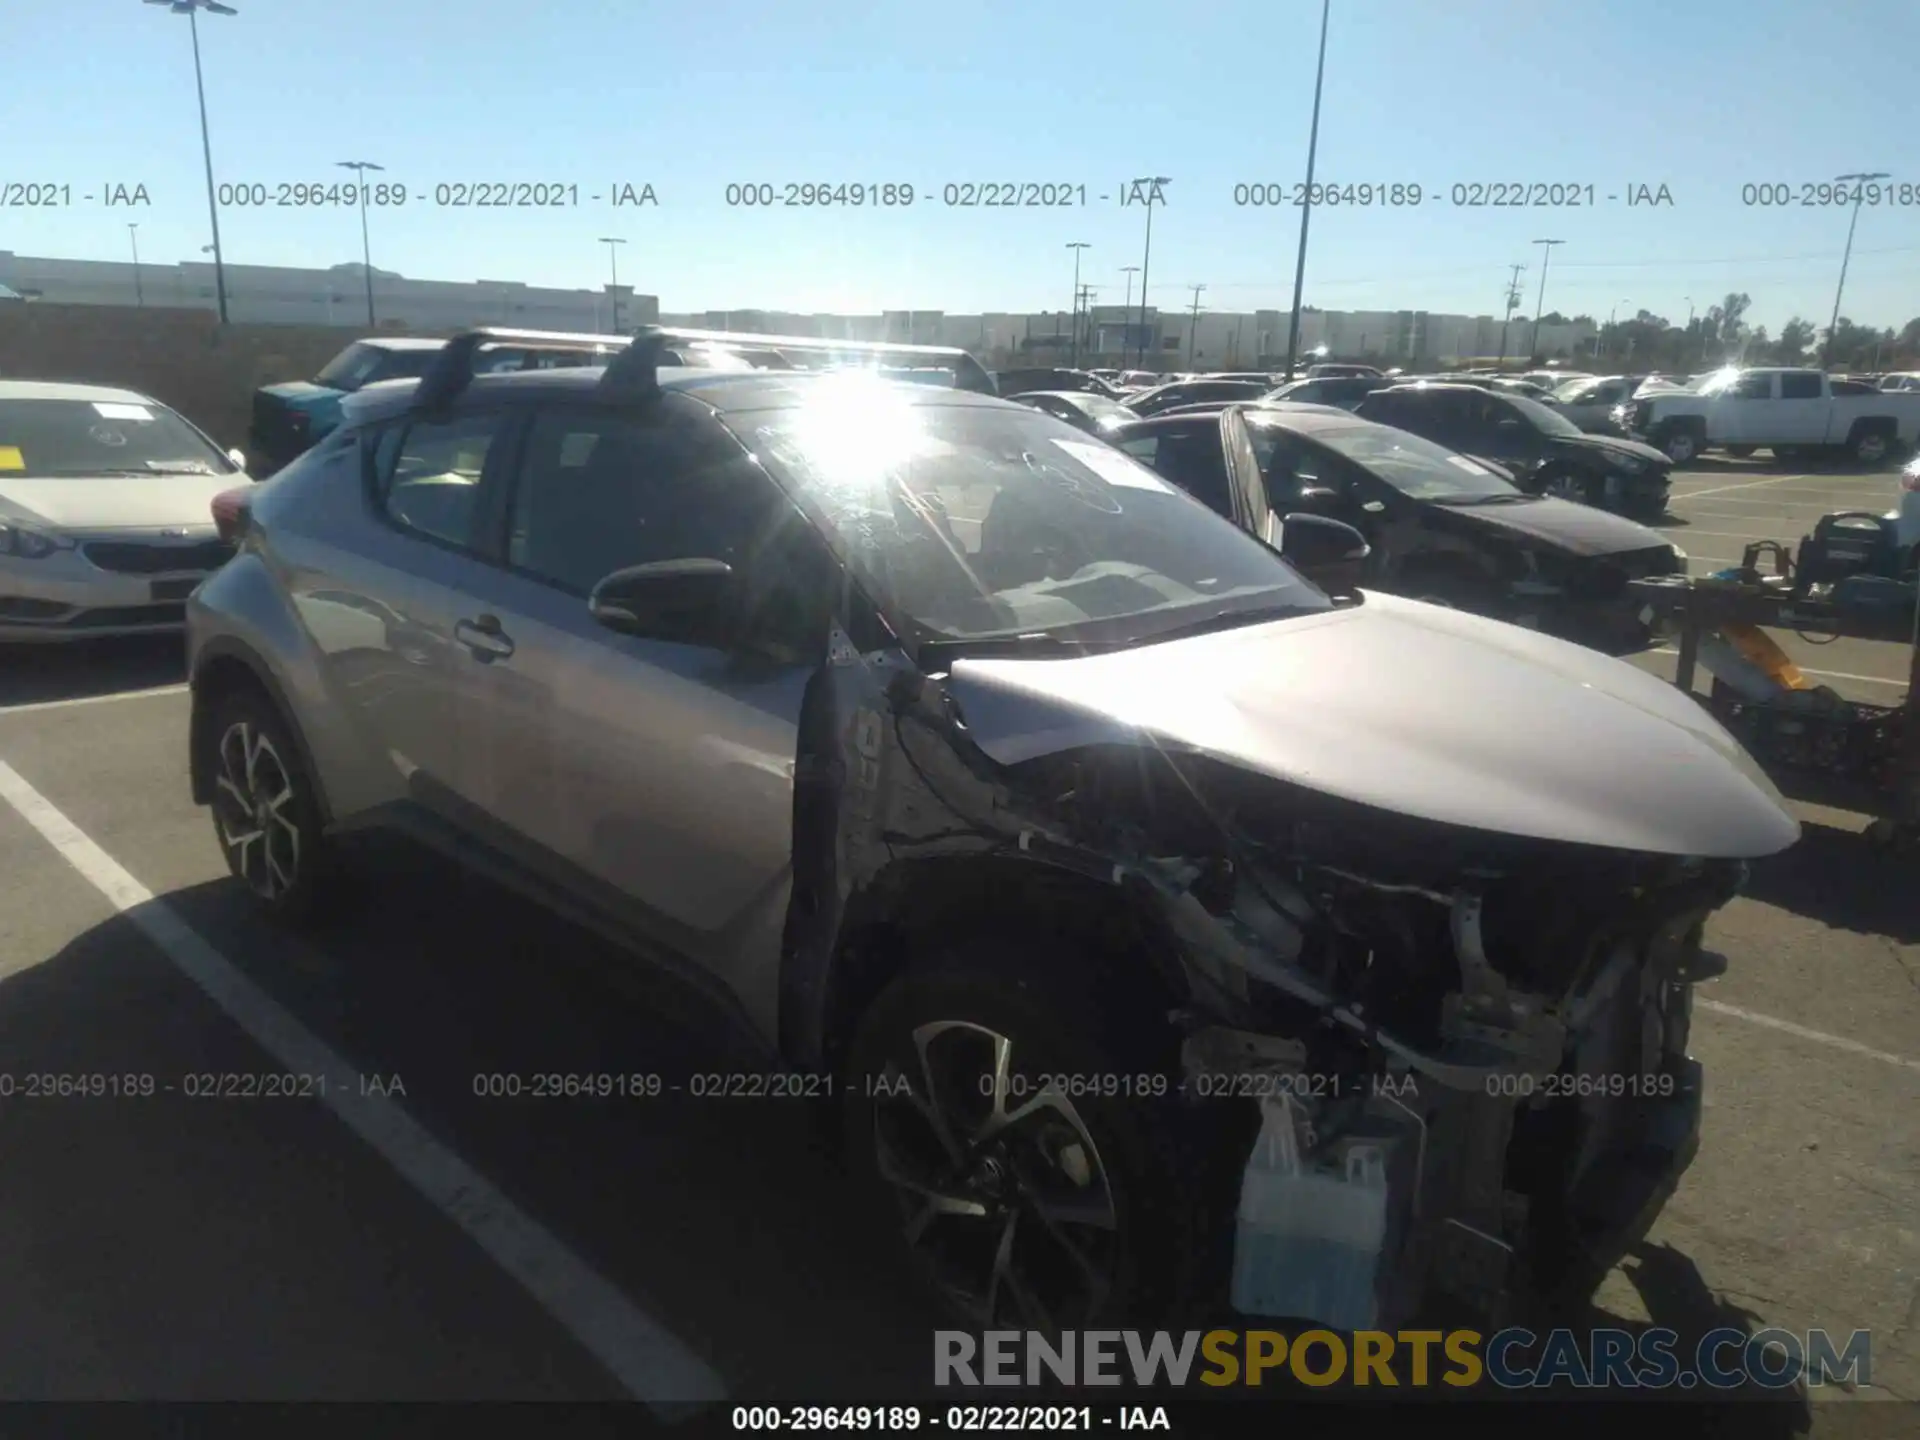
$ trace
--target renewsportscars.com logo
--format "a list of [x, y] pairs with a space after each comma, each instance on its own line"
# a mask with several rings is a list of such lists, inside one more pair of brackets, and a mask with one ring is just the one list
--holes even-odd
[[1270, 1330], [1062, 1332], [1057, 1342], [1034, 1331], [934, 1331], [934, 1376], [936, 1386], [1169, 1386], [1258, 1387], [1265, 1382], [1360, 1388], [1641, 1389], [1720, 1390], [1838, 1384], [1861, 1388], [1871, 1385], [1871, 1332], [1852, 1330], [1839, 1345], [1829, 1331], [1715, 1329], [1689, 1343], [1672, 1329], [1556, 1329], [1540, 1334], [1520, 1327], [1485, 1334], [1475, 1330], [1308, 1331], [1292, 1336]]

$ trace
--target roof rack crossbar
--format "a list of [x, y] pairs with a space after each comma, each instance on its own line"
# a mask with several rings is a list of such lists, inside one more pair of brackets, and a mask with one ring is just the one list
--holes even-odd
[[794, 355], [814, 355], [844, 362], [896, 360], [934, 362], [919, 367], [953, 372], [956, 388], [992, 395], [998, 393], [991, 375], [963, 348], [797, 336], [647, 326], [630, 337], [484, 327], [460, 333], [447, 341], [414, 392], [413, 405], [423, 410], [444, 406], [464, 391], [474, 378], [478, 358], [485, 349], [504, 347], [552, 353], [580, 354], [582, 364], [606, 363], [601, 386], [648, 394], [657, 388], [657, 371], [676, 347], [691, 346], [770, 353], [789, 365]]
[[413, 393], [414, 408], [433, 409], [447, 404], [461, 394], [473, 380], [480, 355], [484, 350], [505, 347], [532, 352], [578, 355], [582, 364], [604, 363], [627, 346], [627, 338], [614, 335], [542, 331], [485, 327], [459, 333], [449, 339], [430, 365]]

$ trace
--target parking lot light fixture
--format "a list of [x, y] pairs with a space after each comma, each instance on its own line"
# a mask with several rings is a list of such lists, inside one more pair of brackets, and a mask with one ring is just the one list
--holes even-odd
[[212, 163], [201, 60], [197, 31], [197, 14], [201, 9], [215, 15], [236, 16], [237, 10], [216, 0], [145, 0], [149, 4], [165, 4], [174, 15], [185, 14], [189, 19], [192, 42], [213, 243], [217, 303], [220, 324], [228, 324], [228, 307], [218, 223], [218, 210]]
[[1890, 178], [1889, 172], [1860, 172], [1836, 176], [1836, 182], [1855, 186], [1849, 227], [1831, 320], [1822, 349], [1821, 368], [1825, 369], [1831, 364], [1833, 344], [1837, 327], [1846, 277], [1859, 213], [1866, 185]]
[[1159, 194], [1160, 188], [1171, 182], [1171, 177], [1161, 176], [1136, 177], [1132, 183], [1136, 187], [1145, 186], [1147, 210], [1143, 259], [1141, 270], [1139, 364], [1145, 369], [1145, 353], [1147, 346], [1146, 320], [1148, 277], [1150, 272], [1151, 230], [1154, 197]]
[[383, 166], [367, 161], [337, 161], [338, 168], [347, 168], [356, 172], [358, 176], [359, 205], [363, 236], [363, 262], [368, 324], [370, 329], [377, 327], [375, 313], [367, 213], [366, 182], [366, 171], [385, 171]]

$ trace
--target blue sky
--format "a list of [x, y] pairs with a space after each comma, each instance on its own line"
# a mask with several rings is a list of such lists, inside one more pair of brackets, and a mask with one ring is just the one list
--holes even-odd
[[[1074, 240], [1100, 304], [1123, 299], [1123, 265], [1140, 263], [1144, 211], [1118, 206], [1121, 182], [1138, 174], [1174, 177], [1153, 220], [1152, 302], [1229, 309], [1290, 304], [1299, 211], [1235, 206], [1235, 183], [1303, 179], [1319, 10], [1318, 0], [1108, 0], [1094, 7], [974, 0], [958, 5], [730, 0], [668, 6], [629, 0], [236, 0], [238, 17], [200, 17], [216, 179], [265, 185], [350, 179], [334, 161], [373, 159], [413, 197], [372, 217], [373, 263], [415, 277], [595, 287], [608, 276], [607, 234], [622, 236], [621, 280], [661, 296], [663, 308], [1042, 310], [1071, 304]], [[1912, 0], [1334, 0], [1317, 179], [1423, 185], [1421, 207], [1315, 209], [1305, 299], [1319, 306], [1496, 313], [1510, 263], [1522, 262], [1526, 314], [1541, 276], [1536, 237], [1557, 236], [1545, 304], [1570, 314], [1647, 307], [1678, 321], [1732, 289], [1752, 294], [1751, 320], [1774, 327], [1795, 313], [1826, 324], [1848, 225], [1845, 209], [1744, 206], [1743, 184], [1819, 182], [1846, 171], [1885, 170], [1920, 191], [1920, 3]], [[209, 231], [186, 19], [134, 0], [9, 4], [7, 85], [0, 95], [0, 181], [71, 184], [69, 207], [0, 210], [0, 250], [81, 258], [126, 259], [133, 219], [145, 261], [196, 259]], [[1920, 202], [1862, 211], [1844, 312], [1861, 323], [1900, 325], [1920, 312]], [[224, 208], [220, 228], [229, 261], [317, 266], [360, 258], [356, 211]], [[907, 209], [743, 210], [725, 204], [729, 182], [906, 182], [918, 193]], [[458, 210], [433, 204], [437, 185], [499, 180], [578, 185], [579, 205], [541, 210]], [[965, 210], [941, 204], [944, 185], [1006, 180], [1086, 185], [1085, 208]], [[1560, 210], [1455, 207], [1451, 187], [1486, 180], [1594, 186], [1595, 206]], [[658, 207], [615, 210], [590, 198], [617, 183], [652, 184]], [[152, 204], [128, 211], [82, 200], [114, 183], [145, 185]], [[1672, 205], [1629, 207], [1629, 186], [1668, 187]]]

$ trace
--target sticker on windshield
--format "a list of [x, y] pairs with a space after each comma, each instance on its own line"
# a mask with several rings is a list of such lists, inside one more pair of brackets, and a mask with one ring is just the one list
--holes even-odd
[[20, 471], [26, 468], [23, 452], [20, 448], [11, 446], [0, 446], [0, 471]]
[[1458, 468], [1474, 474], [1491, 474], [1486, 468], [1467, 457], [1459, 455], [1451, 455], [1447, 457], [1448, 462]]
[[92, 407], [101, 418], [112, 420], [137, 421], [144, 422], [153, 420], [154, 416], [149, 408], [138, 404], [106, 402], [94, 402]]
[[1121, 453], [1102, 444], [1055, 439], [1050, 442], [1113, 486], [1173, 494], [1173, 488], [1145, 467]]

